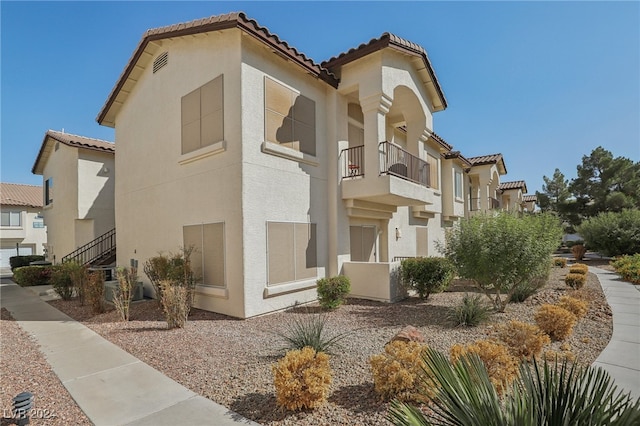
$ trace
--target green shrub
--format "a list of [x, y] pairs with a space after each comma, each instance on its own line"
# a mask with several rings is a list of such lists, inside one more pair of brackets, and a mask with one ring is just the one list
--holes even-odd
[[305, 347], [311, 347], [317, 352], [325, 352], [330, 353], [332, 348], [339, 347], [339, 341], [346, 337], [349, 333], [344, 333], [328, 335], [326, 328], [328, 316], [324, 313], [319, 314], [305, 313], [300, 314], [291, 312], [292, 318], [287, 319], [285, 323], [285, 331], [277, 331], [274, 333], [284, 340], [286, 349], [301, 349]]
[[617, 273], [621, 276], [623, 280], [631, 282], [636, 284], [640, 284], [640, 253], [631, 256], [627, 255], [619, 257], [610, 263], [614, 268]]
[[30, 266], [30, 263], [36, 261], [44, 261], [44, 256], [40, 255], [25, 255], [21, 256], [13, 256], [9, 258], [9, 261], [12, 272], [19, 267]]
[[496, 214], [477, 215], [460, 222], [459, 226], [449, 229], [446, 235], [446, 245], [441, 248], [454, 265], [459, 276], [470, 280], [482, 290], [492, 302], [497, 311], [503, 312], [511, 295], [520, 284], [533, 281], [537, 277], [543, 276], [549, 272], [551, 254], [556, 250], [563, 232], [558, 218], [549, 214], [537, 214], [520, 217], [504, 212]]
[[504, 398], [500, 397], [491, 382], [487, 369], [479, 356], [474, 353], [465, 354], [455, 363], [451, 363], [445, 355], [432, 349], [427, 349], [423, 356], [426, 365], [424, 379], [433, 383], [436, 390], [435, 403], [423, 411], [406, 403], [393, 400], [387, 419], [397, 426], [424, 425], [493, 425], [516, 426], [565, 425], [613, 425], [617, 426], [636, 425], [640, 423], [640, 400], [620, 391], [606, 371], [599, 367], [588, 367], [570, 366], [568, 362], [539, 364], [534, 358], [533, 364], [521, 362], [518, 378], [508, 390]]
[[25, 266], [16, 268], [13, 272], [13, 280], [19, 285], [24, 287], [29, 286], [48, 285], [50, 281], [51, 271], [52, 266]]
[[74, 287], [72, 277], [71, 275], [73, 267], [66, 263], [63, 263], [52, 267], [50, 282], [55, 292], [60, 296], [62, 300], [71, 300], [74, 294]]
[[326, 309], [334, 309], [343, 304], [351, 290], [349, 277], [341, 275], [335, 277], [327, 278], [323, 278], [317, 281], [317, 293], [319, 298], [319, 302], [322, 307]]
[[452, 263], [448, 259], [439, 257], [423, 257], [419, 258], [411, 258], [402, 260], [400, 273], [402, 281], [406, 287], [415, 290], [420, 298], [425, 299], [432, 293], [438, 293], [447, 289], [453, 279], [455, 274], [455, 270]]
[[466, 293], [461, 303], [455, 307], [453, 312], [450, 316], [450, 319], [458, 326], [476, 326], [488, 319], [491, 313], [491, 308], [486, 305], [481, 299], [481, 295], [470, 296]]
[[602, 254], [608, 256], [631, 255], [636, 253], [640, 253], [640, 210], [636, 209], [629, 209], [619, 212], [605, 212], [584, 221], [577, 229], [580, 234], [585, 240], [589, 248]]
[[509, 301], [515, 303], [522, 303], [532, 295], [536, 293], [539, 287], [531, 283], [523, 283], [517, 286], [516, 286], [509, 298]]
[[84, 305], [86, 298], [87, 287], [88, 279], [88, 266], [80, 264], [76, 262], [69, 262], [65, 264], [72, 282], [75, 292], [78, 297], [81, 304]]
[[155, 292], [155, 297], [162, 305], [162, 282], [168, 282], [168, 285], [185, 287], [188, 291], [189, 300], [192, 300], [196, 278], [191, 267], [190, 257], [193, 251], [193, 247], [181, 248], [178, 253], [163, 254], [147, 259], [143, 265], [143, 270], [150, 280]]

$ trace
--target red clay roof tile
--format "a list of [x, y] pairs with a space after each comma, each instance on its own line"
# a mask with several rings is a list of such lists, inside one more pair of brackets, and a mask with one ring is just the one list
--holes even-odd
[[17, 206], [34, 207], [43, 207], [43, 190], [41, 186], [28, 185], [24, 184], [4, 183], [0, 183], [0, 204], [3, 205]]

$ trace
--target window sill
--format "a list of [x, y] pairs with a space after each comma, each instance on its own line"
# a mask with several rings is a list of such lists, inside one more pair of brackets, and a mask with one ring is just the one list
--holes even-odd
[[202, 285], [197, 283], [195, 290], [196, 293], [204, 296], [208, 296], [228, 299], [228, 292], [227, 288], [210, 286]]
[[1, 226], [0, 229], [5, 230], [21, 230], [25, 229], [21, 226], [12, 226], [8, 225], [10, 226]]
[[185, 154], [181, 155], [178, 161], [180, 165], [188, 164], [195, 161], [226, 151], [226, 141], [222, 140], [213, 144], [199, 149]]
[[314, 166], [318, 166], [319, 162], [315, 156], [291, 149], [272, 142], [264, 141], [261, 147], [262, 152], [283, 158], [296, 161]]
[[458, 203], [464, 203], [464, 199], [459, 197], [455, 197], [455, 202]]
[[281, 284], [277, 284], [267, 285], [264, 290], [263, 295], [265, 298], [279, 295], [287, 293], [305, 290], [317, 287], [316, 286], [317, 278]]

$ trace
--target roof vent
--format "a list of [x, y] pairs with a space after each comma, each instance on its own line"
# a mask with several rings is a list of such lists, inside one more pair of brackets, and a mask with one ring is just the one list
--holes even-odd
[[153, 73], [155, 73], [166, 65], [167, 65], [168, 61], [168, 52], [163, 52], [156, 58], [153, 64]]

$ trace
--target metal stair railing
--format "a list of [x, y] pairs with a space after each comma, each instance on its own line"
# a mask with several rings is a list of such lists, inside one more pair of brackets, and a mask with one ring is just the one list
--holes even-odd
[[116, 230], [115, 228], [98, 237], [92, 241], [80, 247], [62, 258], [62, 263], [73, 261], [83, 265], [87, 265], [111, 255], [115, 252], [116, 246]]

